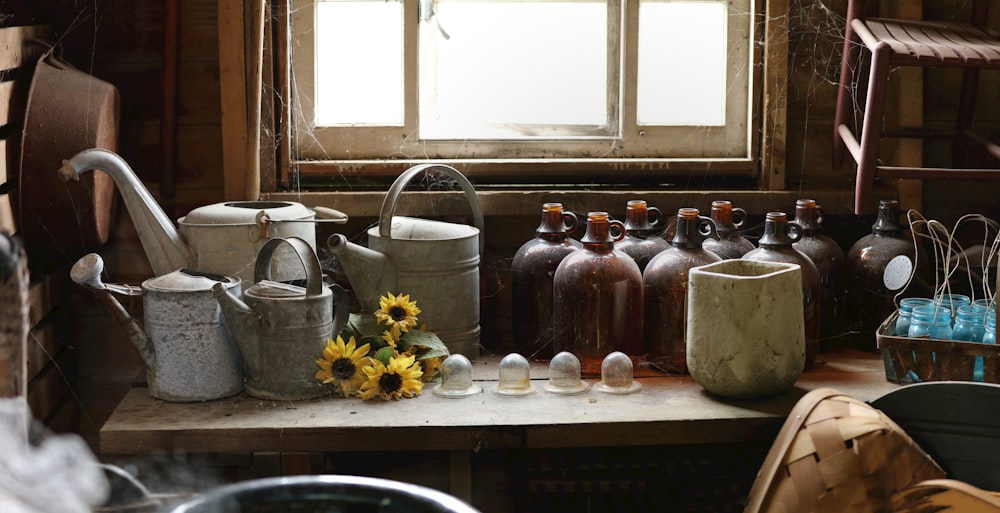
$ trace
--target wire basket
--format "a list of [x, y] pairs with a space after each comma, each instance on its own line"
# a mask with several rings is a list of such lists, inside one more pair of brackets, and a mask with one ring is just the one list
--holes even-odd
[[[936, 299], [938, 294], [951, 294], [954, 286], [961, 286], [981, 298], [989, 298], [988, 307], [997, 312], [996, 292], [990, 272], [996, 266], [997, 256], [1000, 252], [1000, 224], [979, 214], [968, 214], [961, 217], [951, 229], [936, 220], [927, 220], [914, 210], [909, 210], [907, 216], [916, 257], [920, 259], [923, 252], [920, 241], [928, 243], [934, 266], [933, 293]], [[994, 383], [1000, 382], [1000, 346], [986, 343], [927, 338], [912, 338], [895, 334], [899, 312], [898, 308], [876, 329], [876, 343], [883, 357], [887, 381], [903, 384], [932, 381], [976, 381]], [[961, 232], [978, 223], [982, 224], [983, 236], [977, 243], [964, 248], [959, 241]], [[909, 279], [895, 297], [897, 304], [916, 277], [918, 266], [914, 260]], [[963, 274], [968, 278], [968, 284], [958, 277]], [[1000, 284], [1000, 271], [996, 279]]]
[[886, 319], [878, 329], [876, 335], [877, 348], [882, 352], [887, 381], [903, 384], [934, 381], [979, 381], [991, 383], [1000, 383], [1000, 346], [982, 343], [935, 339], [917, 339], [893, 335], [898, 315], [898, 311]]
[[808, 393], [793, 407], [769, 452], [751, 490], [745, 513], [843, 512], [848, 511], [857, 513], [890, 511], [893, 495], [921, 481], [944, 478], [945, 473], [896, 423], [883, 413], [867, 404], [829, 388], [821, 388]]

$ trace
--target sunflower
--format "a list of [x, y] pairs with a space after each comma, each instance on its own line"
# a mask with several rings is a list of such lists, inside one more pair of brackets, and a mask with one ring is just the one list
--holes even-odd
[[362, 369], [368, 380], [361, 385], [360, 394], [362, 399], [367, 400], [379, 395], [386, 400], [412, 397], [420, 394], [424, 384], [420, 381], [422, 372], [414, 357], [404, 354], [397, 357], [390, 358], [388, 366], [376, 359], [372, 359], [371, 364]]
[[380, 307], [374, 314], [377, 321], [386, 323], [390, 328], [393, 335], [398, 338], [402, 332], [406, 332], [417, 324], [417, 316], [422, 312], [417, 306], [415, 301], [410, 301], [409, 295], [400, 294], [395, 296], [391, 293], [387, 292], [387, 296], [382, 296], [379, 301]]
[[426, 358], [418, 361], [424, 371], [420, 379], [424, 382], [429, 382], [435, 378], [439, 373], [442, 366], [442, 357], [432, 357], [430, 358]]
[[326, 347], [323, 352], [323, 359], [315, 360], [321, 370], [316, 372], [315, 377], [325, 383], [333, 383], [340, 388], [345, 398], [357, 390], [366, 381], [362, 369], [371, 361], [367, 356], [371, 344], [365, 344], [360, 347], [356, 347], [356, 342], [353, 336], [349, 337], [349, 341], [346, 345], [339, 334], [335, 340], [328, 339]]
[[381, 336], [381, 340], [385, 342], [389, 346], [396, 348], [398, 339], [401, 334], [395, 334], [390, 330], [384, 330]]

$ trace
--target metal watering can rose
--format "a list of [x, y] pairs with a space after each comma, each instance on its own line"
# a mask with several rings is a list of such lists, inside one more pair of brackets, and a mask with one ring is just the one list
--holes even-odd
[[[482, 210], [474, 188], [464, 175], [450, 166], [439, 164], [425, 164], [412, 167], [400, 175], [391, 186], [383, 203], [378, 226], [368, 229], [368, 248], [350, 242], [341, 234], [335, 234], [328, 239], [328, 247], [337, 256], [364, 311], [371, 312], [377, 309], [380, 296], [390, 291], [404, 291], [423, 306], [421, 322], [438, 335], [452, 354], [462, 354], [472, 360], [478, 356], [480, 331], [479, 318], [479, 269], [484, 241], [483, 236], [484, 224]], [[442, 171], [459, 183], [470, 205], [475, 226], [398, 216], [393, 216], [399, 196], [411, 179], [429, 170]]]

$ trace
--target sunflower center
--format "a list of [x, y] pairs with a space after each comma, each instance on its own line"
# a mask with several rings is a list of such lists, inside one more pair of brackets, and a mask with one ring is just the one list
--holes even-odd
[[356, 372], [355, 364], [348, 358], [340, 358], [331, 363], [331, 375], [338, 380], [347, 380], [352, 378]]
[[392, 306], [389, 311], [389, 315], [394, 321], [398, 322], [403, 321], [407, 317], [407, 313], [406, 309], [400, 306]]
[[380, 377], [379, 382], [380, 389], [384, 392], [391, 393], [399, 391], [402, 385], [402, 378], [396, 374], [385, 373]]

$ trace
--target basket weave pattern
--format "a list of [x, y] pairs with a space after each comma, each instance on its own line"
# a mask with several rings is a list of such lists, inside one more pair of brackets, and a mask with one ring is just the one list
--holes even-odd
[[844, 395], [836, 390], [825, 388], [815, 390], [802, 397], [790, 413], [768, 455], [752, 488], [746, 513], [768, 512], [800, 513], [880, 512], [889, 511], [893, 494], [921, 481], [944, 477], [944, 472], [903, 430], [884, 414], [863, 402]]

